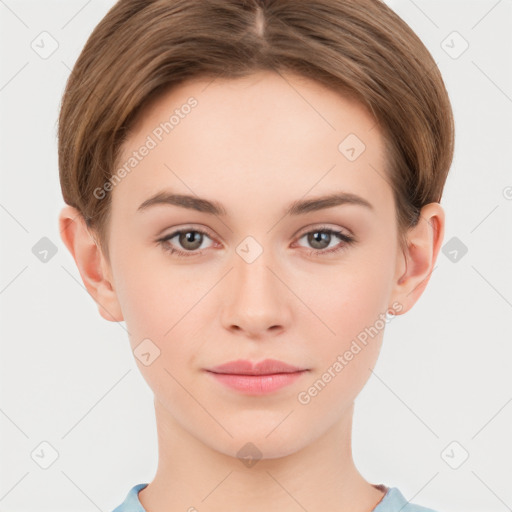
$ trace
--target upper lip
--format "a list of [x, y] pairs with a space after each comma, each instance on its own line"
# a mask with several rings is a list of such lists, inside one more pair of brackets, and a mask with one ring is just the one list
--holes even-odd
[[232, 361], [207, 369], [209, 371], [216, 373], [248, 375], [265, 375], [281, 373], [292, 373], [305, 370], [300, 368], [275, 359], [267, 359], [260, 362], [254, 363], [248, 360], [240, 360]]

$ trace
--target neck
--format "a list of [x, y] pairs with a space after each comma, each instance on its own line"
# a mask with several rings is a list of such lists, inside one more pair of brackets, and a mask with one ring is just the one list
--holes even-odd
[[155, 410], [157, 422], [159, 457], [157, 472], [152, 482], [139, 493], [139, 500], [145, 509], [152, 512], [175, 510], [210, 512], [260, 511], [275, 512], [306, 510], [311, 512], [317, 510], [325, 510], [351, 512], [371, 512], [382, 498], [384, 493], [365, 480], [354, 465], [351, 448], [351, 433], [353, 413], [353, 402], [342, 419], [306, 446], [298, 450], [276, 458], [261, 458], [251, 465], [207, 445], [186, 431], [155, 399]]

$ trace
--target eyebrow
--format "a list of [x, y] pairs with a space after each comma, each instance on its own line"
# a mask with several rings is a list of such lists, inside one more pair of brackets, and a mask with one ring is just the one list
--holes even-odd
[[[221, 203], [191, 195], [177, 194], [167, 191], [161, 191], [146, 200], [138, 207], [137, 212], [145, 211], [149, 208], [156, 205], [173, 205], [214, 215], [225, 217], [228, 213]], [[337, 206], [347, 204], [359, 205], [374, 211], [373, 206], [365, 199], [352, 193], [342, 191], [314, 198], [303, 200], [298, 200], [291, 203], [285, 213], [285, 215], [289, 215], [296, 216]]]

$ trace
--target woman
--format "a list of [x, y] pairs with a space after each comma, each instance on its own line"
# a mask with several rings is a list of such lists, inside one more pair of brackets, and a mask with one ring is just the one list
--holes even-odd
[[120, 0], [95, 28], [74, 67], [63, 98], [59, 126], [59, 164], [65, 206], [59, 216], [61, 234], [101, 315], [109, 321], [125, 321], [136, 363], [153, 392], [159, 444], [159, 464], [153, 482], [135, 485], [115, 512], [181, 510], [218, 511], [328, 510], [421, 512], [431, 510], [408, 502], [397, 487], [369, 483], [357, 470], [351, 454], [353, 405], [377, 360], [387, 322], [411, 309], [426, 287], [444, 236], [444, 211], [439, 203], [453, 153], [453, 118], [448, 95], [432, 56], [411, 29], [381, 1], [211, 0]]

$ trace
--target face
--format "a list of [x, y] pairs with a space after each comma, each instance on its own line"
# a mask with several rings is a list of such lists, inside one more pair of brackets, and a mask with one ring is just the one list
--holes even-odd
[[[131, 170], [112, 189], [112, 212], [108, 235], [112, 281], [141, 373], [153, 391], [160, 419], [183, 429], [213, 449], [232, 456], [247, 442], [252, 442], [268, 459], [292, 453], [313, 442], [342, 420], [370, 375], [379, 354], [387, 312], [400, 311], [393, 295], [399, 251], [392, 189], [384, 178], [384, 144], [373, 117], [359, 105], [303, 77], [262, 72], [243, 79], [195, 81], [183, 84], [161, 97], [146, 110], [125, 145], [117, 167]], [[276, 359], [301, 369], [278, 388], [264, 387], [278, 381], [277, 377], [222, 377], [207, 370], [236, 359], [257, 362]], [[337, 194], [350, 194], [356, 201], [311, 201]], [[242, 390], [226, 385], [234, 382], [246, 387]], [[192, 196], [181, 201], [171, 195]], [[173, 125], [165, 125], [174, 111]]]

